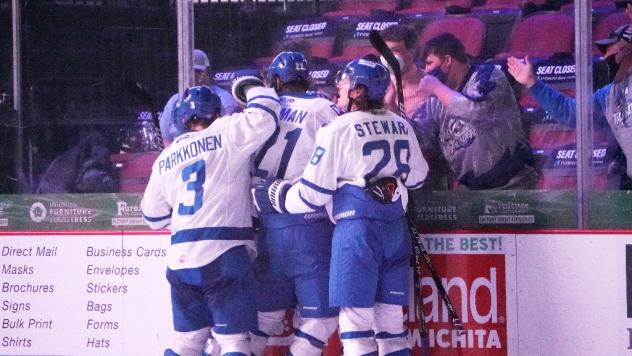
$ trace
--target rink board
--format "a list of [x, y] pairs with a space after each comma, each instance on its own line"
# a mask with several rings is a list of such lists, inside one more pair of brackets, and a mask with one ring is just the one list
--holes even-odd
[[[423, 278], [424, 311], [431, 355], [628, 355], [632, 351], [632, 234], [624, 232], [540, 233], [530, 234], [455, 233], [423, 235], [425, 244], [433, 256], [433, 261], [466, 328], [466, 334], [458, 336], [452, 328], [445, 308], [429, 275]], [[168, 285], [165, 279], [165, 255], [169, 242], [169, 234], [143, 231], [126, 232], [100, 231], [0, 232], [0, 355], [140, 355], [161, 354], [168, 342], [171, 327]], [[285, 334], [271, 339], [268, 355], [280, 355], [288, 339], [291, 322], [289, 316]], [[414, 314], [406, 313], [412, 339], [417, 347], [420, 339]], [[326, 351], [327, 356], [340, 355], [339, 341], [332, 339]]]

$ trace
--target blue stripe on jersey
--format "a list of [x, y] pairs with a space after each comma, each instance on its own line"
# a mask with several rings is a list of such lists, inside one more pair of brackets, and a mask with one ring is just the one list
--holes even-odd
[[315, 92], [307, 92], [303, 93], [299, 92], [293, 92], [289, 93], [286, 93], [282, 96], [287, 96], [304, 99], [308, 99], [323, 98]]
[[356, 331], [344, 332], [340, 333], [340, 339], [347, 339], [366, 338], [373, 337], [374, 335], [374, 331], [370, 330], [366, 330], [368, 331]]
[[313, 204], [307, 200], [303, 197], [300, 191], [299, 192], [299, 197], [304, 204], [310, 208], [316, 211], [322, 208], [322, 206], [320, 206]]
[[263, 95], [259, 95], [253, 97], [248, 100], [247, 104], [249, 104], [253, 101], [257, 99], [266, 99], [274, 101], [278, 103], [279, 103], [279, 100], [277, 98], [270, 96]]
[[380, 332], [376, 334], [375, 338], [378, 339], [384, 339], [397, 338], [404, 337], [407, 335], [408, 331], [404, 331], [404, 332], [396, 334], [391, 333], [387, 332]]
[[329, 195], [333, 195], [335, 192], [335, 190], [330, 190], [319, 186], [311, 182], [310, 182], [303, 178], [301, 178], [300, 181], [302, 184], [320, 193]]
[[170, 211], [169, 214], [161, 217], [151, 217], [144, 214], [145, 213], [141, 211], [141, 213], [144, 219], [150, 222], [159, 222], [163, 220], [170, 219], [172, 214]]
[[414, 190], [422, 187], [425, 181], [426, 180], [423, 180], [421, 181], [415, 185], [411, 186], [406, 186], [408, 185], [404, 184], [405, 185], [407, 189]]
[[253, 329], [255, 330], [250, 330], [251, 333], [257, 336], [264, 337], [270, 337], [270, 335], [265, 333], [262, 331], [258, 329]]
[[248, 228], [226, 227], [205, 227], [203, 228], [197, 228], [182, 230], [175, 233], [171, 238], [171, 244], [200, 241], [205, 240], [253, 240], [253, 229], [249, 227]]
[[300, 337], [307, 340], [311, 345], [317, 348], [322, 349], [324, 348], [325, 344], [324, 342], [311, 335], [306, 333], [299, 329], [295, 329], [293, 334], [297, 337]]
[[250, 103], [245, 107], [248, 108], [256, 108], [261, 109], [265, 111], [271, 115], [274, 119], [275, 122], [278, 122], [278, 117], [276, 113], [268, 107], [261, 104], [255, 103]]

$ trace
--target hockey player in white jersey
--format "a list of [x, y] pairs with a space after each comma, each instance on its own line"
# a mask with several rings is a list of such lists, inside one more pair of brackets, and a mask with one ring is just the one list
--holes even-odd
[[[290, 354], [300, 356], [320, 355], [330, 335], [334, 333], [338, 325], [338, 309], [330, 307], [328, 301], [328, 286], [333, 226], [324, 209], [320, 209], [315, 212], [304, 214], [259, 214], [263, 229], [258, 241], [258, 254], [255, 264], [255, 274], [258, 284], [256, 289], [259, 321], [259, 329], [252, 332], [251, 348], [254, 355], [262, 355], [269, 336], [283, 331], [285, 311], [292, 308], [301, 317], [295, 318], [294, 337], [290, 347]], [[306, 92], [310, 86], [308, 64], [304, 55], [298, 52], [285, 51], [278, 54], [267, 69], [266, 84], [274, 88], [278, 94], [281, 104], [278, 129], [255, 157], [255, 175], [261, 178], [272, 177], [297, 182], [309, 160], [314, 147], [316, 132], [335, 118], [339, 112], [335, 104], [312, 92]]]
[[[330, 204], [336, 224], [333, 236], [329, 299], [332, 306], [340, 306], [339, 328], [345, 354], [358, 355], [409, 355], [410, 347], [401, 307], [408, 303], [411, 244], [405, 214], [408, 197], [407, 190], [422, 187], [428, 169], [411, 126], [406, 120], [384, 109], [384, 95], [390, 81], [387, 69], [380, 64], [360, 59], [350, 62], [344, 70], [338, 86], [340, 97], [338, 105], [347, 105], [348, 112], [317, 132], [315, 150], [299, 181], [294, 184], [284, 180], [266, 181], [257, 187], [255, 194], [260, 209], [294, 213], [306, 213]], [[379, 200], [369, 193], [371, 187], [389, 179], [392, 183]]]
[[188, 88], [177, 106], [173, 124], [181, 133], [169, 147], [162, 152], [153, 165], [152, 173], [141, 204], [143, 216], [151, 228], [158, 229], [170, 226], [172, 232], [171, 245], [167, 253], [167, 278], [171, 286], [171, 298], [175, 335], [164, 355], [200, 355], [211, 332], [221, 348], [222, 355], [250, 356], [249, 330], [256, 328], [256, 310], [252, 293], [254, 278], [251, 259], [255, 255], [250, 204], [250, 171], [251, 157], [265, 142], [275, 130], [279, 111], [278, 97], [273, 89], [263, 88], [260, 78], [239, 78], [233, 86], [233, 92], [248, 102], [244, 112], [218, 118], [220, 99], [205, 86]]

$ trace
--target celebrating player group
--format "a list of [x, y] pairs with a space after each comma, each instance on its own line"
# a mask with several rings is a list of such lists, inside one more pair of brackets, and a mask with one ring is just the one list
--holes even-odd
[[[188, 88], [161, 125], [176, 134], [173, 141], [157, 158], [141, 204], [144, 218], [153, 229], [168, 228], [172, 233], [167, 258], [167, 278], [170, 283], [174, 334], [164, 355], [262, 355], [269, 336], [282, 334], [287, 310], [294, 311], [294, 328], [288, 355], [321, 355], [330, 336], [338, 330], [345, 355], [409, 355], [411, 347], [401, 307], [409, 301], [411, 243], [406, 214], [409, 190], [421, 188], [429, 170], [410, 122], [385, 108], [384, 96], [392, 82], [388, 67], [376, 61], [357, 59], [347, 64], [337, 80], [338, 98], [336, 103], [310, 91], [308, 60], [300, 52], [286, 51], [277, 55], [265, 72], [264, 79], [243, 76], [234, 81], [231, 94], [243, 105], [243, 111], [221, 117], [221, 99], [205, 85]], [[255, 233], [253, 219], [261, 228]]]

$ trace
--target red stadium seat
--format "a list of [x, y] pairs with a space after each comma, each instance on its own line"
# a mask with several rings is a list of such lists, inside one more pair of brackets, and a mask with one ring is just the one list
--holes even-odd
[[[310, 43], [310, 53], [312, 58], [316, 57], [318, 58], [327, 59], [332, 56], [335, 43], [335, 37], [323, 37], [321, 38], [308, 38], [304, 40]], [[263, 67], [269, 65], [274, 58], [274, 56], [265, 56], [261, 57], [258, 57], [253, 60], [253, 64], [254, 64], [258, 67]], [[283, 46], [284, 41], [274, 46], [273, 54], [277, 54]]]
[[[571, 190], [576, 189], [577, 182], [576, 159], [576, 130], [556, 123], [544, 123], [533, 125], [530, 130], [529, 140], [540, 169], [537, 189], [554, 190]], [[600, 191], [608, 189], [607, 172], [607, 164], [599, 159], [609, 149], [606, 136], [601, 130], [594, 130], [593, 135], [593, 144], [595, 156], [592, 189]]]
[[329, 58], [330, 62], [342, 65], [346, 65], [350, 61], [356, 59], [361, 58], [368, 54], [373, 54], [377, 55], [377, 52], [370, 43], [368, 39], [349, 39], [344, 42], [342, 52], [339, 56]]
[[[622, 11], [618, 11], [610, 14], [601, 19], [595, 27], [593, 31], [593, 40], [597, 40], [607, 38], [610, 32], [622, 25], [630, 23], [630, 20], [626, 14]], [[599, 50], [596, 45], [593, 44], [593, 51], [594, 55], [601, 56], [602, 54]]]
[[423, 47], [428, 40], [443, 32], [450, 32], [463, 42], [466, 52], [472, 56], [480, 56], [485, 42], [486, 28], [485, 23], [478, 17], [467, 15], [451, 15], [437, 18], [425, 26], [420, 37], [420, 46]]
[[252, 62], [253, 65], [258, 68], [264, 68], [270, 65], [270, 64], [274, 58], [274, 56], [264, 56], [262, 57], [258, 57], [253, 59]]
[[[529, 139], [539, 171], [539, 178], [537, 184], [537, 189], [552, 190], [571, 190], [576, 189], [577, 182], [575, 153], [576, 147], [576, 132], [575, 128], [565, 126], [550, 119], [544, 122], [531, 124], [529, 128]], [[607, 166], [596, 158], [594, 170], [593, 190], [607, 190]], [[608, 149], [607, 140], [602, 131], [595, 129], [593, 135], [593, 144], [596, 153]], [[520, 98], [520, 105], [528, 110], [540, 106], [526, 90]], [[574, 97], [575, 91], [574, 86], [559, 90], [569, 97]]]
[[519, 10], [523, 0], [486, 0], [484, 3], [474, 7], [475, 10], [483, 10], [487, 11], [502, 10]]
[[[310, 21], [302, 22], [301, 20], [288, 23], [284, 30], [283, 35], [280, 40], [273, 44], [272, 49], [267, 55], [253, 59], [253, 64], [260, 68], [267, 66], [281, 50], [297, 50], [302, 52], [311, 59], [318, 58], [323, 59], [327, 59], [333, 55], [336, 40], [335, 35], [336, 21], [320, 19], [313, 19]], [[307, 26], [307, 24], [315, 24], [320, 25], [324, 25], [329, 28], [327, 31], [318, 32], [314, 34], [309, 30], [303, 33], [295, 29]], [[287, 46], [292, 42], [293, 46]], [[289, 31], [290, 28], [295, 30]]]
[[120, 179], [119, 186], [119, 192], [124, 193], [142, 193], [145, 189], [151, 174], [152, 165], [160, 153], [156, 151], [149, 151], [151, 152], [132, 153], [114, 154], [110, 155], [110, 160], [118, 170]]
[[[592, 3], [592, 8], [595, 9], [610, 9], [614, 10], [615, 9], [614, 5], [614, 1], [610, 0], [593, 0]], [[572, 2], [562, 6], [562, 10], [573, 10], [574, 8], [574, 2]]]
[[396, 12], [399, 14], [404, 15], [422, 14], [429, 13], [441, 13], [445, 11], [447, 0], [412, 0], [410, 6], [407, 8]]
[[399, 5], [399, 0], [341, 0], [337, 9], [337, 10], [326, 12], [322, 16], [331, 17], [360, 16], [370, 16], [374, 10], [388, 11], [396, 11]]
[[524, 57], [526, 55], [533, 57], [550, 57], [556, 53], [574, 53], [574, 21], [571, 16], [558, 12], [538, 12], [524, 17], [515, 27], [509, 39], [508, 51], [497, 55], [497, 59], [504, 59], [510, 56]]

